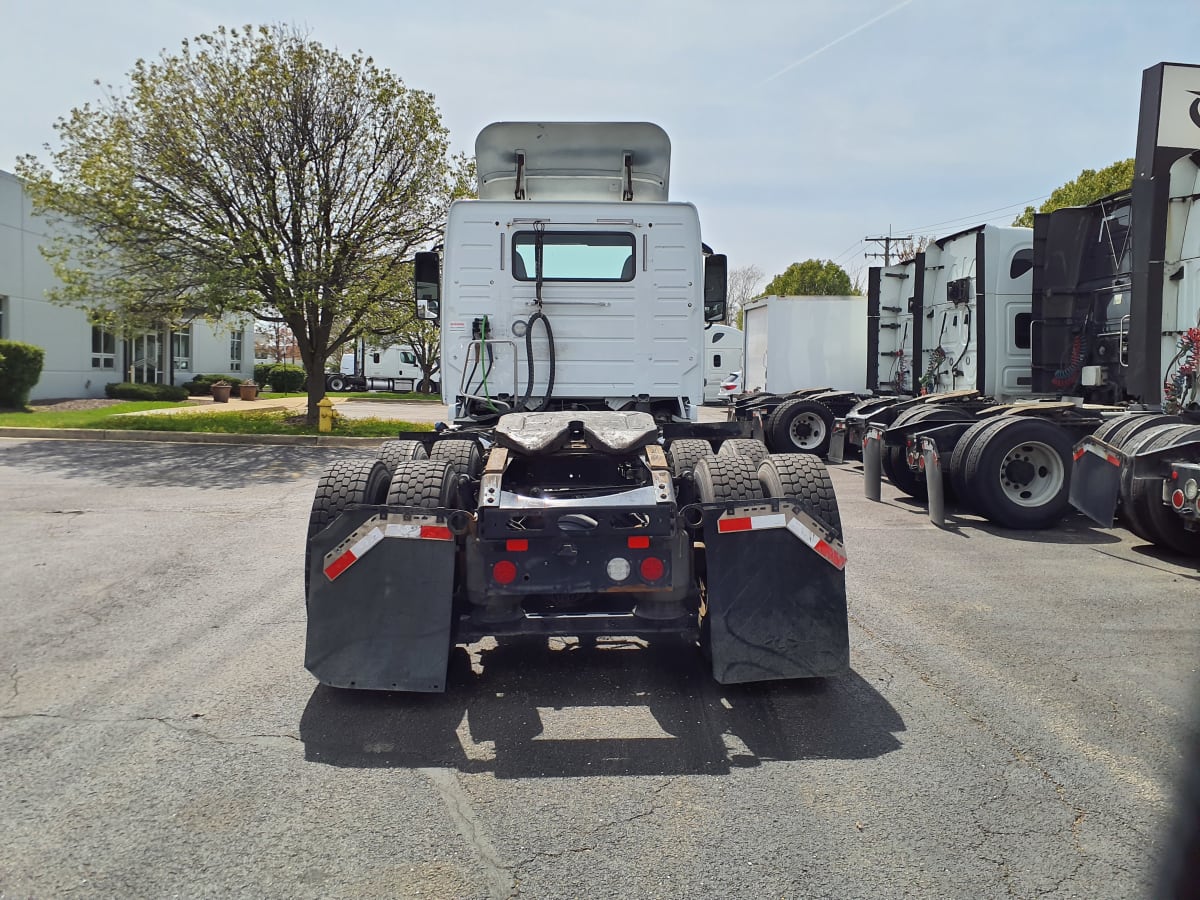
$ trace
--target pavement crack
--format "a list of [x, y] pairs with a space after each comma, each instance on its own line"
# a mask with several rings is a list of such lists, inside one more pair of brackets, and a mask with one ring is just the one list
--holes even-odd
[[471, 801], [455, 773], [448, 769], [428, 767], [417, 770], [428, 779], [438, 791], [456, 828], [469, 845], [474, 849], [486, 875], [492, 897], [508, 900], [519, 896], [521, 890], [511, 867], [505, 864], [499, 853], [488, 838], [474, 811]]
[[224, 735], [191, 725], [187, 726], [183, 722], [194, 722], [192, 718], [181, 720], [157, 716], [118, 717], [111, 718], [76, 716], [41, 712], [0, 715], [0, 721], [17, 721], [25, 719], [39, 719], [61, 722], [73, 725], [116, 725], [157, 724], [175, 733], [191, 738], [203, 738], [220, 744], [252, 744], [261, 745], [265, 742], [281, 741], [302, 742], [301, 736], [294, 733], [258, 733], [243, 735]]
[[7, 706], [17, 700], [20, 694], [19, 683], [20, 679], [19, 668], [15, 662], [11, 667], [9, 673], [10, 689], [11, 693], [4, 701], [3, 705]]

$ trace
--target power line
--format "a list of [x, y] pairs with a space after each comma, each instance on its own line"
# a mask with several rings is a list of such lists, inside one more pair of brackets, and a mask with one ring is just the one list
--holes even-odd
[[834, 258], [833, 261], [840, 264], [842, 261], [858, 250], [859, 247], [863, 245], [863, 240], [857, 240]]
[[909, 234], [904, 236], [893, 236], [889, 226], [889, 232], [887, 236], [871, 237], [866, 237], [862, 240], [877, 243], [882, 243], [884, 247], [884, 253], [864, 253], [864, 258], [878, 258], [883, 257], [885, 265], [890, 265], [891, 251], [891, 244], [896, 243], [913, 240], [913, 235]]
[[977, 219], [981, 217], [1011, 209], [1020, 208], [1048, 199], [1050, 195], [1040, 197], [981, 212], [963, 216], [943, 221], [904, 229], [913, 232], [920, 232], [929, 229], [973, 219]]

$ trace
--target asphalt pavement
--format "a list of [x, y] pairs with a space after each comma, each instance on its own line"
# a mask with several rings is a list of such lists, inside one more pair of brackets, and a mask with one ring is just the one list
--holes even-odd
[[304, 670], [303, 543], [315, 483], [329, 459], [369, 449], [0, 439], [0, 671], [6, 682], [0, 694], [0, 897], [227, 897], [636, 898], [1133, 897], [1147, 895], [1163, 858], [1196, 691], [1200, 580], [1195, 562], [1169, 557], [1119, 529], [1102, 531], [1075, 517], [1049, 533], [1006, 532], [961, 514], [942, 530], [885, 483], [883, 504], [868, 502], [855, 465], [831, 467], [845, 530], [853, 673], [825, 682], [723, 687], [712, 682], [696, 649], [677, 642], [485, 642], [455, 655], [448, 692], [439, 695], [357, 694], [322, 688]]

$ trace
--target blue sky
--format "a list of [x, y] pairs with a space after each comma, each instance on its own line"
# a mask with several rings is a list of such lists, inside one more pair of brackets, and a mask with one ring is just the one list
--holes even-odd
[[6, 78], [0, 80], [0, 168], [11, 171], [15, 158], [53, 140], [52, 121], [100, 95], [95, 80], [120, 86], [136, 59], [175, 50], [182, 39], [224, 25], [284, 22], [306, 27], [314, 40], [347, 52], [361, 48], [412, 86], [433, 93], [456, 148], [469, 152], [480, 128], [496, 120], [650, 120], [664, 126], [673, 142], [672, 198], [697, 204], [706, 241], [737, 266], [757, 265], [769, 278], [796, 260], [832, 258], [865, 280], [864, 237], [888, 232], [942, 235], [984, 221], [1006, 224], [1024, 207], [1080, 173], [1133, 155], [1142, 69], [1160, 61], [1200, 63], [1200, 7], [1192, 0], [862, 0], [771, 2], [537, 2], [371, 3], [364, 0], [269, 2], [81, 2], [12, 3], [4, 9]]

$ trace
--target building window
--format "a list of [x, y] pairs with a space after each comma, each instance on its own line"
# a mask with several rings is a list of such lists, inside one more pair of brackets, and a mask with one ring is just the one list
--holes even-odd
[[242, 366], [243, 344], [243, 332], [239, 331], [233, 331], [230, 337], [230, 364], [229, 368], [230, 372], [236, 372], [241, 371]]
[[7, 336], [7, 318], [6, 314], [8, 310], [8, 297], [0, 294], [0, 339], [5, 339]]
[[115, 335], [99, 326], [92, 326], [92, 367], [100, 369], [114, 369], [116, 344]]
[[172, 333], [172, 345], [174, 361], [174, 369], [178, 371], [186, 371], [191, 369], [191, 329], [189, 325], [188, 330]]

